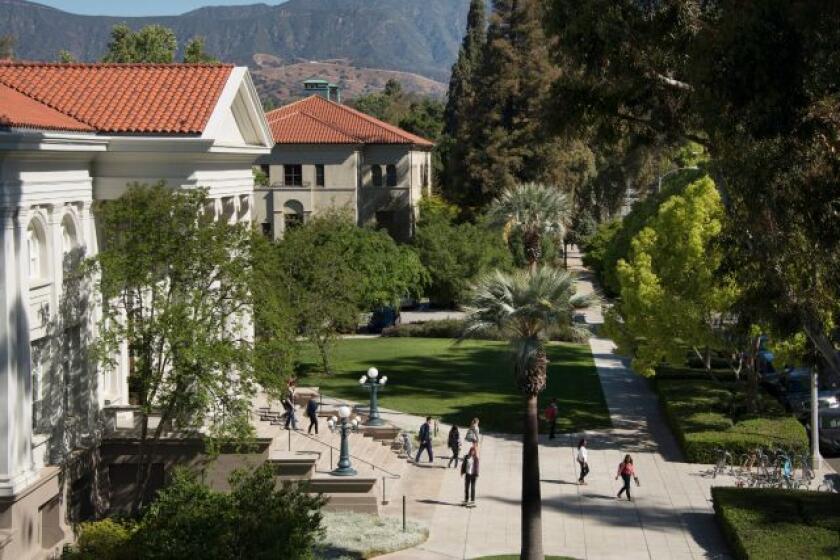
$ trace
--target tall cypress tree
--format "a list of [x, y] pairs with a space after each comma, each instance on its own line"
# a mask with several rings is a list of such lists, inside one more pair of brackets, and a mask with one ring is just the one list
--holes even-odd
[[453, 64], [448, 93], [448, 98], [444, 116], [445, 121], [443, 156], [445, 169], [444, 190], [447, 197], [456, 202], [465, 202], [464, 192], [466, 179], [463, 170], [463, 163], [472, 134], [472, 127], [476, 102], [477, 76], [486, 39], [487, 22], [485, 12], [485, 0], [471, 0], [467, 21], [467, 27], [457, 61]]
[[541, 181], [555, 184], [568, 178], [569, 170], [578, 166], [577, 161], [569, 161], [568, 145], [548, 132], [544, 111], [550, 92], [551, 84], [560, 72], [551, 60], [547, 40], [542, 27], [543, 8], [539, 0], [494, 0], [486, 41], [478, 73], [475, 106], [469, 118], [476, 125], [466, 145], [463, 166], [466, 176], [465, 186], [474, 204], [484, 205], [505, 189], [524, 181]]

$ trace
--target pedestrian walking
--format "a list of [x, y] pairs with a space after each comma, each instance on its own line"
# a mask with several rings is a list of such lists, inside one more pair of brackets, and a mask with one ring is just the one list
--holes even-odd
[[472, 444], [472, 447], [475, 447], [479, 445], [480, 440], [479, 419], [475, 417], [471, 422], [464, 440]]
[[579, 485], [586, 485], [585, 478], [588, 474], [590, 470], [588, 466], [588, 453], [585, 439], [580, 439], [576, 453], [576, 459], [580, 468]]
[[621, 498], [622, 494], [626, 492], [627, 500], [632, 501], [630, 484], [631, 478], [635, 480], [636, 485], [639, 486], [639, 480], [636, 474], [633, 462], [631, 455], [627, 454], [624, 459], [619, 465], [617, 474], [615, 478], [618, 480], [619, 476], [623, 479], [623, 486], [619, 491], [617, 495], [617, 499]]
[[427, 417], [425, 422], [421, 425], [419, 432], [419, 446], [414, 463], [419, 463], [420, 456], [424, 449], [427, 451], [430, 463], [434, 462], [433, 461], [432, 434], [431, 417]]
[[545, 410], [544, 415], [549, 425], [549, 439], [555, 439], [556, 425], [557, 418], [559, 407], [558, 407], [556, 398], [552, 398], [549, 404]]
[[463, 505], [467, 507], [475, 507], [475, 493], [476, 481], [479, 475], [479, 459], [475, 445], [474, 445], [463, 459], [461, 469], [461, 473], [465, 480], [464, 501]]
[[286, 417], [285, 422], [284, 429], [292, 429], [297, 430], [297, 421], [295, 413], [294, 402], [295, 397], [294, 395], [294, 391], [290, 388], [286, 393], [283, 400], [283, 405]]
[[448, 446], [451, 451], [451, 456], [447, 467], [453, 466], [457, 469], [461, 444], [460, 437], [460, 433], [457, 426], [453, 425], [448, 436]]
[[313, 397], [309, 399], [307, 404], [306, 411], [307, 416], [310, 420], [310, 424], [308, 428], [307, 433], [311, 433], [313, 426], [316, 436], [318, 433], [318, 421], [317, 412], [319, 405], [318, 401]]

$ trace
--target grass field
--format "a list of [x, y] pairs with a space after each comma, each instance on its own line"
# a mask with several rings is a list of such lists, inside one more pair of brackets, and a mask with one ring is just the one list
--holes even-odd
[[[522, 402], [514, 382], [507, 344], [493, 341], [469, 341], [456, 345], [449, 339], [403, 338], [376, 338], [372, 339], [347, 339], [339, 341], [333, 359], [334, 374], [327, 376], [311, 373], [300, 378], [300, 384], [319, 386], [324, 394], [348, 400], [365, 401], [368, 393], [358, 386], [358, 378], [371, 366], [377, 367], [382, 375], [388, 375], [388, 383], [380, 398], [380, 406], [418, 415], [430, 415], [441, 418], [443, 422], [466, 426], [473, 417], [480, 417], [483, 430], [502, 433], [520, 433]], [[549, 398], [557, 396], [560, 409], [558, 428], [559, 432], [586, 429], [602, 429], [610, 426], [609, 416], [588, 345], [558, 344], [548, 345], [550, 363], [547, 388], [541, 397], [541, 410], [546, 406]], [[303, 370], [315, 370], [319, 364], [313, 349], [306, 349], [303, 358]]]
[[716, 514], [726, 537], [737, 559], [747, 560], [800, 559], [823, 560], [840, 558], [840, 495], [835, 494], [776, 489], [746, 489], [715, 487], [712, 492]]

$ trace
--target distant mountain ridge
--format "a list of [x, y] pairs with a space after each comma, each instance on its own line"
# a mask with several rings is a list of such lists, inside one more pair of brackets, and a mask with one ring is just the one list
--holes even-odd
[[275, 7], [263, 4], [205, 7], [177, 16], [145, 17], [123, 17], [78, 15], [24, 0], [0, 0], [0, 35], [10, 34], [16, 38], [15, 54], [20, 59], [55, 60], [59, 50], [67, 50], [82, 61], [99, 60], [105, 52], [111, 28], [122, 21], [135, 29], [148, 24], [160, 24], [174, 29], [181, 47], [190, 38], [197, 35], [205, 38], [207, 51], [224, 61], [255, 66], [255, 55], [267, 54], [289, 65], [314, 60], [343, 59], [355, 67], [411, 72], [441, 82], [447, 82], [451, 65], [456, 58], [466, 21], [469, 0], [291, 0]]

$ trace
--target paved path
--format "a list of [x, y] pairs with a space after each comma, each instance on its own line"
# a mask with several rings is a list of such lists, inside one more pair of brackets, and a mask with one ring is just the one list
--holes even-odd
[[[605, 431], [585, 434], [589, 443], [591, 472], [586, 486], [576, 485], [577, 473], [572, 451], [581, 434], [568, 434], [552, 441], [542, 438], [540, 453], [543, 507], [543, 537], [545, 553], [584, 559], [672, 559], [727, 558], [727, 551], [714, 520], [709, 495], [712, 479], [704, 475], [706, 467], [679, 462], [678, 448], [661, 417], [656, 400], [646, 381], [628, 370], [608, 339], [593, 338], [590, 343], [615, 428]], [[521, 444], [518, 436], [485, 435], [481, 447], [481, 474], [478, 484], [478, 508], [468, 510], [459, 506], [463, 493], [462, 480], [456, 471], [444, 469], [447, 452], [442, 449], [434, 467], [423, 465], [414, 468], [418, 475], [404, 482], [409, 517], [426, 523], [430, 528], [430, 539], [420, 547], [380, 557], [384, 560], [427, 560], [477, 557], [494, 554], [518, 554], [520, 548]], [[626, 452], [633, 453], [642, 486], [634, 489], [635, 502], [617, 501], [614, 496], [620, 485], [614, 479], [618, 463]], [[602, 320], [600, 307], [586, 312], [587, 323], [596, 324]], [[401, 424], [420, 423], [421, 419], [401, 415], [392, 417]], [[592, 286], [585, 276], [578, 282], [580, 291], [591, 291]], [[399, 515], [398, 500], [383, 513]], [[716, 483], [732, 484], [732, 480], [717, 478]], [[579, 266], [579, 259], [572, 258], [570, 264]]]

